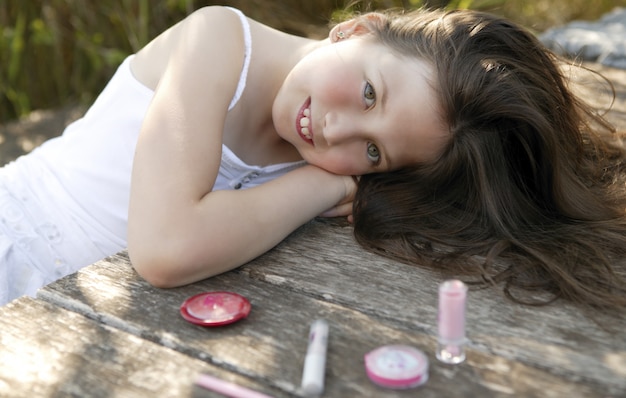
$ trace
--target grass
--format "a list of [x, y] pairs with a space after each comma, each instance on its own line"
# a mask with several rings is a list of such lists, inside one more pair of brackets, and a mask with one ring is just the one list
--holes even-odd
[[[325, 31], [325, 25], [331, 18], [335, 9], [345, 9], [347, 3], [355, 3], [352, 8], [420, 7], [424, 3], [420, 0], [389, 0], [352, 2], [336, 0], [242, 0], [220, 1], [176, 0], [151, 1], [147, 0], [100, 0], [87, 6], [83, 0], [9, 0], [0, 2], [0, 106], [0, 124], [29, 113], [35, 109], [55, 108], [71, 103], [88, 103], [100, 91], [119, 63], [129, 54], [136, 51], [157, 34], [181, 19], [193, 10], [205, 5], [216, 4], [232, 5], [241, 9], [251, 17], [280, 29], [298, 34], [312, 34]], [[430, 6], [448, 3], [447, 8], [470, 8], [488, 11], [509, 17], [536, 31], [577, 19], [594, 20], [617, 5], [626, 6], [626, 0], [429, 0]]]

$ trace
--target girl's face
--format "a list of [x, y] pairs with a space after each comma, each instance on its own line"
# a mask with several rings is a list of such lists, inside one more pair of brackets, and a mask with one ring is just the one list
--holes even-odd
[[293, 145], [308, 163], [339, 175], [356, 175], [393, 170], [420, 162], [433, 161], [438, 157], [447, 139], [446, 130], [439, 116], [435, 94], [429, 83], [433, 81], [431, 67], [423, 61], [395, 55], [386, 47], [365, 36], [354, 36], [349, 39], [319, 48], [302, 59], [288, 75], [273, 104], [273, 121], [279, 136]]

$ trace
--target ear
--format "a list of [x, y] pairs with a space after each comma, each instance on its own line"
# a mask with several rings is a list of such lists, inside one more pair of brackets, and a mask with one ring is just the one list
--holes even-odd
[[371, 32], [371, 26], [375, 24], [383, 22], [384, 16], [377, 13], [369, 13], [340, 23], [333, 27], [329, 33], [329, 38], [332, 43], [349, 38], [349, 37], [367, 34]]

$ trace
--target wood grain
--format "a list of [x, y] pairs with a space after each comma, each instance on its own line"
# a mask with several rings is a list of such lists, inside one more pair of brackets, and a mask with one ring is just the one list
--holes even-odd
[[[601, 345], [597, 340], [605, 336], [590, 323], [563, 308], [535, 311], [498, 301], [498, 296], [486, 291], [473, 292], [470, 302], [468, 362], [456, 367], [443, 366], [434, 359], [436, 306], [434, 290], [436, 282], [431, 276], [411, 288], [426, 272], [415, 267], [406, 268], [383, 259], [354, 257], [361, 265], [340, 267], [328, 259], [335, 253], [324, 252], [315, 256], [315, 268], [303, 254], [301, 243], [330, 234], [338, 248], [350, 241], [348, 229], [315, 220], [271, 252], [239, 270], [185, 287], [163, 291], [153, 288], [138, 278], [123, 254], [84, 269], [74, 276], [49, 286], [40, 293], [41, 298], [90, 318], [208, 363], [240, 373], [281, 391], [286, 396], [297, 395], [310, 321], [319, 318], [326, 318], [331, 326], [326, 395], [330, 397], [359, 396], [404, 396], [402, 392], [383, 390], [373, 385], [364, 375], [363, 354], [383, 344], [406, 344], [415, 346], [427, 353], [431, 362], [430, 380], [420, 391], [420, 396], [552, 396], [585, 397], [618, 395], [626, 386], [618, 365], [624, 361], [626, 350], [621, 338], [609, 339]], [[178, 314], [179, 305], [190, 295], [210, 290], [233, 290], [249, 298], [254, 306], [250, 316], [244, 321], [224, 328], [206, 329], [186, 323]], [[577, 332], [566, 332], [566, 322], [575, 322]], [[497, 312], [501, 312], [505, 322], [498, 321]], [[301, 253], [298, 257], [291, 250]]]
[[109, 326], [91, 320], [81, 315], [41, 301], [28, 298], [21, 298], [0, 309], [0, 397], [148, 397], [219, 396], [204, 391], [194, 386], [193, 381], [198, 374], [203, 372], [271, 394], [276, 394], [274, 390], [243, 376], [225, 370]]

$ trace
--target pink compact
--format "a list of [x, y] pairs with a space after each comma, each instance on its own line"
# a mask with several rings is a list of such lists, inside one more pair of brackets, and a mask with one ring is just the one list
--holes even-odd
[[251, 309], [251, 304], [246, 298], [236, 293], [220, 291], [214, 292], [207, 292], [195, 295], [189, 298], [181, 305], [180, 310], [182, 317], [186, 320], [197, 325], [210, 327], [226, 325], [247, 317]]
[[365, 366], [368, 377], [375, 383], [383, 387], [395, 389], [406, 389], [416, 387], [425, 383], [428, 379], [428, 370], [429, 364], [428, 359], [423, 352], [410, 346], [398, 345], [390, 345], [380, 347], [370, 352], [365, 355]]

